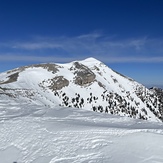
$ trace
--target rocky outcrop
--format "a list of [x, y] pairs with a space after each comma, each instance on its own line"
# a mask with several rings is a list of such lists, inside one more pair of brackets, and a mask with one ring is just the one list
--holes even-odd
[[17, 81], [19, 74], [19, 72], [17, 72], [13, 74], [8, 76], [8, 80], [4, 82], [0, 82], [0, 84], [6, 84], [11, 83]]
[[48, 85], [50, 86], [48, 87], [54, 91], [55, 90], [59, 90], [63, 88], [64, 87], [69, 85], [69, 81], [62, 76], [56, 76], [55, 78], [51, 79], [50, 83], [52, 84]]
[[75, 75], [75, 84], [77, 84], [83, 86], [83, 85], [92, 83], [95, 79], [96, 76], [95, 75], [90, 69], [82, 64], [78, 63], [80, 62], [75, 62], [74, 65], [76, 70], [75, 73], [76, 77]]
[[8, 74], [16, 72], [20, 72], [24, 71], [29, 68], [42, 68], [47, 69], [47, 70], [52, 72], [53, 74], [57, 72], [58, 71], [58, 67], [61, 67], [55, 64], [49, 63], [44, 63], [42, 64], [38, 64], [27, 66], [25, 66], [11, 70], [6, 73]]
[[41, 67], [48, 70], [49, 71], [53, 72], [51, 73], [56, 73], [58, 71], [57, 67], [59, 67], [59, 66], [55, 64], [46, 63], [44, 64], [38, 64], [30, 66], [31, 67]]

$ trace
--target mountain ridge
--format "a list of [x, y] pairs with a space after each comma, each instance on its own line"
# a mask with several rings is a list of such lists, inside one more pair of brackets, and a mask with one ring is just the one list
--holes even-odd
[[88, 58], [81, 61], [74, 61], [66, 64], [50, 63], [37, 64], [29, 66], [20, 67], [0, 74], [0, 96], [3, 96], [3, 98], [10, 98], [14, 99], [20, 103], [25, 102], [28, 104], [32, 103], [38, 105], [45, 105], [51, 107], [59, 106], [66, 107], [85, 108], [83, 109], [92, 110], [98, 112], [102, 112], [112, 114], [147, 120], [156, 121], [163, 121], [163, 103], [157, 93], [146, 88], [146, 87], [130, 78], [123, 75], [111, 69], [103, 63], [99, 61], [94, 58]]

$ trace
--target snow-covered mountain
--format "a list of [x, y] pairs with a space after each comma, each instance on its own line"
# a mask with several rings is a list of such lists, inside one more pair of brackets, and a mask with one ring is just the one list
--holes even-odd
[[40, 64], [22, 67], [5, 72], [0, 74], [0, 98], [3, 99], [13, 100], [20, 104], [36, 104], [42, 106], [48, 106], [52, 108], [58, 106], [65, 107], [69, 107], [82, 108], [102, 113], [118, 115], [147, 120], [156, 121], [163, 121], [163, 102], [155, 91], [148, 89], [141, 84], [112, 70], [101, 62], [93, 58], [89, 58], [82, 61], [75, 61], [70, 63], [64, 64], [48, 63], [44, 64]]

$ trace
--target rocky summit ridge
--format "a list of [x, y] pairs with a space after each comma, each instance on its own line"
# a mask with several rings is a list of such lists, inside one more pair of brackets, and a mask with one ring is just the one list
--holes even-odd
[[151, 89], [147, 89], [146, 87], [130, 78], [118, 73], [119, 72], [114, 71], [107, 66], [101, 62], [93, 58], [89, 58], [81, 61], [76, 61], [69, 63], [64, 64], [50, 63], [46, 63], [27, 66], [22, 67], [11, 70], [0, 74], [0, 99], [13, 100], [21, 105], [21, 103], [25, 103], [29, 105], [33, 104], [41, 106], [44, 105], [51, 107], [57, 107], [55, 106], [82, 108], [94, 111], [103, 113], [123, 116], [127, 116], [133, 118], [155, 121], [163, 121], [163, 101], [162, 97], [161, 90]]

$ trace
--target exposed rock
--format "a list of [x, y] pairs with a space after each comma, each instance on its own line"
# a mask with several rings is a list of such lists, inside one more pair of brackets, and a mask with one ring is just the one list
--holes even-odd
[[86, 84], [88, 84], [94, 81], [96, 76], [95, 75], [90, 69], [82, 64], [78, 63], [80, 62], [75, 62], [74, 65], [77, 70], [78, 71], [75, 71], [76, 76], [75, 77], [75, 84], [81, 85], [82, 86]]
[[46, 63], [48, 64], [38, 64], [30, 66], [32, 67], [41, 67], [48, 70], [48, 71], [52, 71], [52, 73], [56, 73], [58, 71], [57, 67], [60, 67], [58, 65], [54, 64]]
[[7, 77], [10, 78], [6, 81], [1, 83], [0, 84], [6, 84], [11, 83], [17, 81], [17, 79], [19, 75], [19, 73], [17, 72]]
[[69, 81], [62, 76], [56, 76], [55, 78], [51, 79], [51, 85], [48, 87], [54, 91], [55, 90], [59, 90], [63, 88], [64, 87], [69, 85]]
[[105, 89], [105, 85], [104, 85], [99, 81], [97, 82], [99, 86]]
[[27, 66], [25, 66], [11, 70], [6, 73], [9, 74], [15, 72], [21, 72], [28, 68], [35, 68], [33, 67], [39, 68], [40, 67], [48, 70], [49, 71], [53, 72], [51, 73], [56, 73], [58, 71], [58, 67], [61, 67], [55, 64], [49, 63], [45, 63], [43, 64], [38, 64]]

